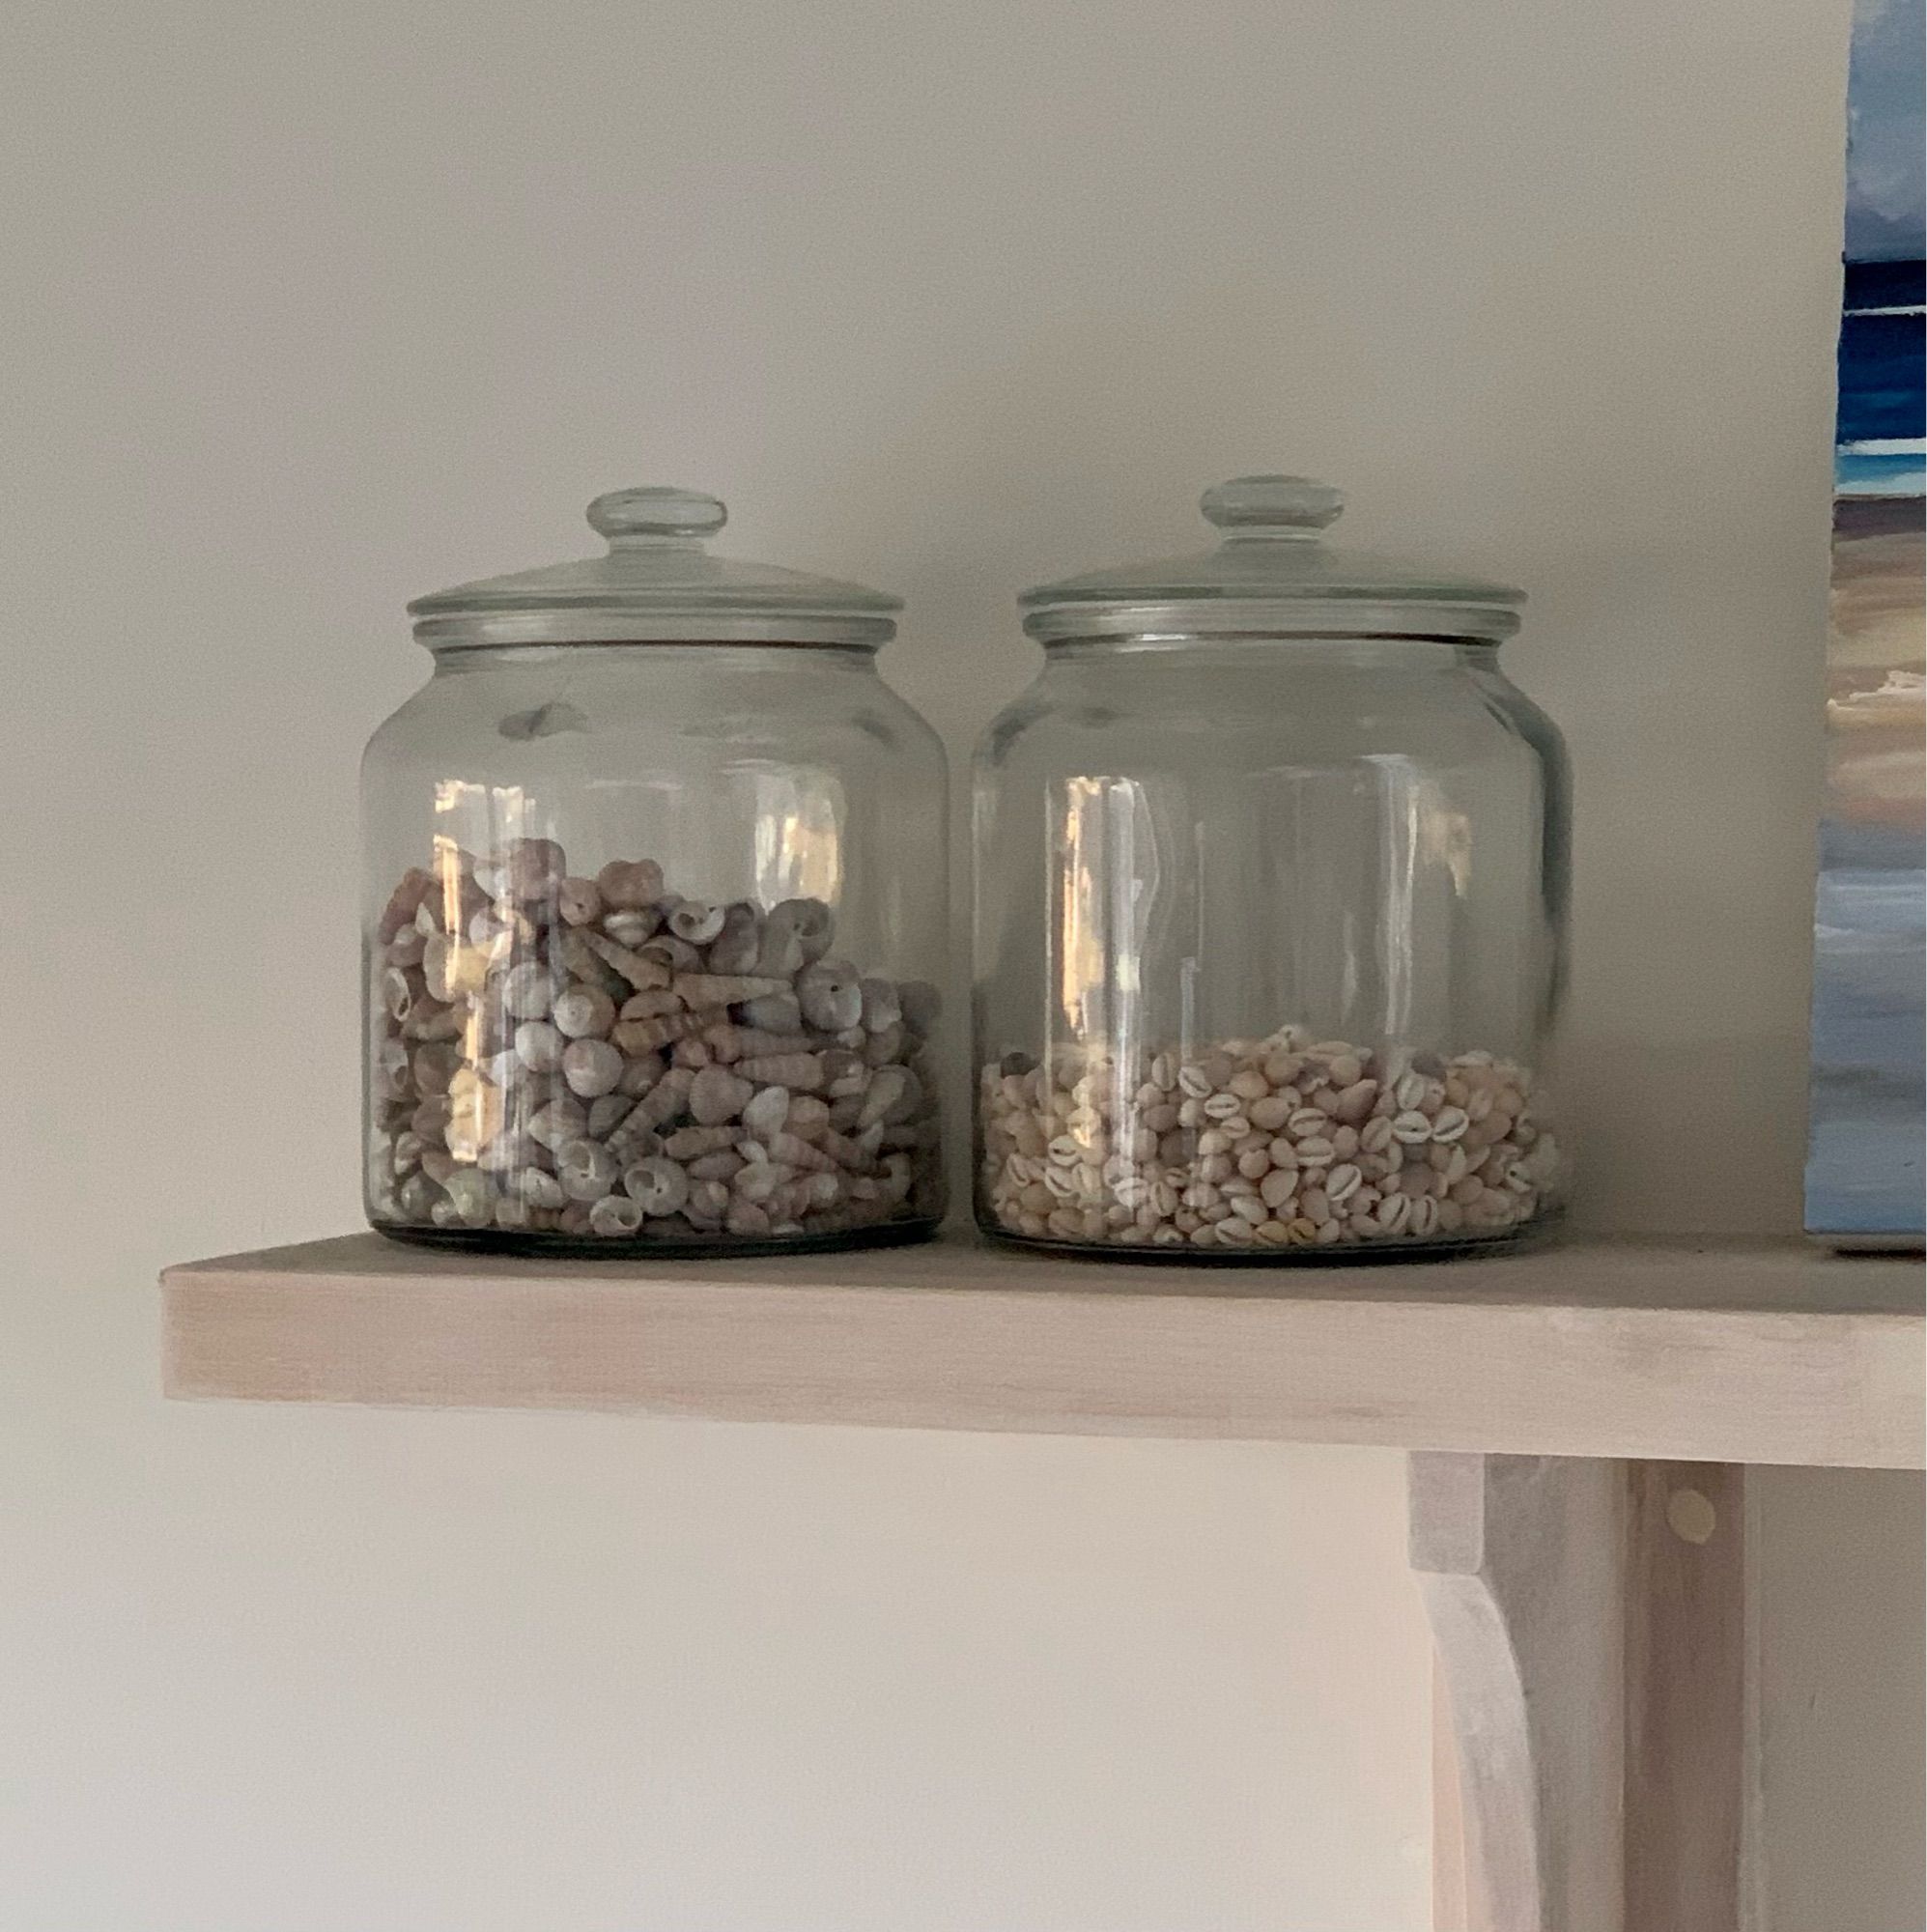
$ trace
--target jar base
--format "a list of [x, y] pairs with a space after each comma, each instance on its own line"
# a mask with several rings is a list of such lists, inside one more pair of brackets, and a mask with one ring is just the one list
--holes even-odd
[[1518, 1254], [1557, 1243], [1563, 1224], [1563, 1210], [1543, 1212], [1531, 1222], [1497, 1233], [1319, 1245], [1244, 1247], [1238, 1248], [1077, 1241], [1012, 1234], [1001, 1227], [978, 1222], [978, 1236], [991, 1247], [1072, 1262], [1119, 1262], [1155, 1267], [1187, 1266], [1244, 1268], [1368, 1267], [1407, 1263], [1442, 1264], [1481, 1257]]
[[933, 1218], [885, 1222], [852, 1230], [794, 1236], [742, 1237], [726, 1235], [706, 1238], [628, 1238], [485, 1229], [441, 1229], [369, 1222], [375, 1233], [402, 1244], [456, 1252], [543, 1259], [638, 1262], [654, 1260], [725, 1260], [816, 1254], [914, 1244], [934, 1239], [940, 1223]]

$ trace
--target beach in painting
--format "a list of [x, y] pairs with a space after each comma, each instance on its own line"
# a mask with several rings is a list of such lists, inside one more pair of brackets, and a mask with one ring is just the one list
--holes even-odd
[[1923, 975], [1927, 968], [1927, 612], [1923, 612], [1923, 567], [1927, 567], [1927, 488], [1922, 354], [1927, 346], [1921, 208], [1921, 0], [1862, 0], [1856, 14], [1850, 83], [1846, 270], [1840, 340], [1832, 586], [1828, 659], [1828, 763], [1816, 906], [1812, 1106], [1806, 1217], [1809, 1230], [1849, 1242], [1917, 1242], [1922, 1228], [1926, 1033], [1923, 1023]]

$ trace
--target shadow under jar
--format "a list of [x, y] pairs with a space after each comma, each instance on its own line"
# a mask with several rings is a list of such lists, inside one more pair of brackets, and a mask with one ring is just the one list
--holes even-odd
[[1569, 781], [1559, 732], [1499, 671], [1496, 645], [1516, 629], [1520, 593], [1334, 549], [1319, 538], [1342, 505], [1338, 492], [1304, 478], [1254, 475], [1207, 491], [1203, 509], [1223, 539], [1207, 554], [1107, 571], [1028, 591], [1020, 603], [1046, 660], [1037, 680], [987, 729], [975, 756], [977, 1220], [992, 1236], [1073, 1252], [1268, 1263], [1440, 1253], [1516, 1240], [1557, 1214], [1567, 1175], [1549, 1106], [1548, 1066], [1561, 990], [1569, 868]]
[[372, 738], [363, 764], [366, 1208], [376, 1229], [408, 1239], [524, 1251], [672, 1254], [785, 1251], [915, 1239], [932, 1233], [944, 1207], [934, 1052], [946, 935], [946, 768], [940, 741], [875, 672], [899, 601], [856, 585], [712, 556], [703, 546], [726, 514], [716, 499], [677, 490], [614, 492], [589, 506], [608, 555], [462, 586], [410, 606], [435, 674]]

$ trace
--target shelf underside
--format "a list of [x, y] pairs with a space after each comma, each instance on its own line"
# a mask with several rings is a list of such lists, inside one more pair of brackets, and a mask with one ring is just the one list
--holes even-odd
[[559, 1263], [433, 1253], [363, 1235], [174, 1266], [164, 1272], [166, 1393], [178, 1397], [437, 1406], [583, 1408], [747, 1421], [1366, 1444], [1521, 1454], [1907, 1467], [1922, 1464], [1923, 1331], [1920, 1266], [1908, 1260], [1835, 1257], [1786, 1244], [1588, 1242], [1449, 1264], [1242, 1270], [1056, 1261], [957, 1243], [761, 1261]]

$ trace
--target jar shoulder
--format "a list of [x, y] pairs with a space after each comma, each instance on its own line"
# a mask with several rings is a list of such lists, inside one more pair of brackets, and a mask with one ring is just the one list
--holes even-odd
[[364, 750], [363, 771], [432, 757], [477, 756], [494, 763], [524, 756], [546, 763], [576, 754], [592, 763], [610, 755], [644, 761], [697, 752], [709, 757], [733, 746], [756, 756], [810, 762], [891, 764], [939, 779], [947, 769], [942, 740], [921, 715], [876, 672], [872, 663], [801, 651], [720, 652], [707, 664], [699, 652], [637, 651], [532, 654], [434, 674], [379, 725]]
[[1094, 753], [1175, 762], [1260, 759], [1268, 765], [1300, 762], [1321, 766], [1389, 754], [1446, 761], [1521, 753], [1564, 769], [1565, 742], [1555, 723], [1491, 662], [1463, 661], [1416, 672], [1397, 668], [1290, 663], [1187, 670], [1176, 653], [1158, 664], [1047, 666], [981, 732], [972, 763], [980, 782], [1017, 765], [1086, 764]]

